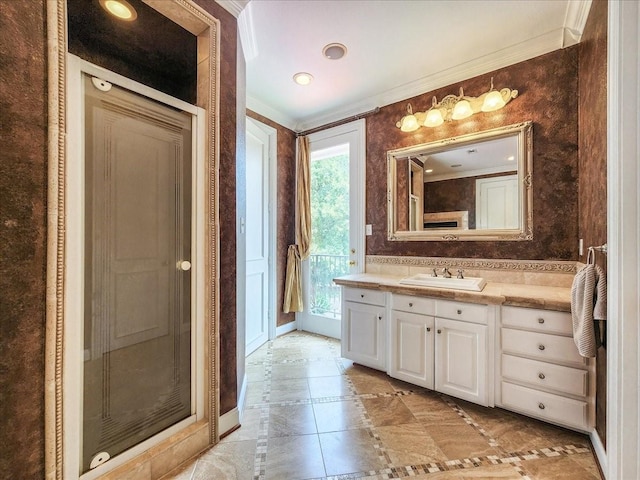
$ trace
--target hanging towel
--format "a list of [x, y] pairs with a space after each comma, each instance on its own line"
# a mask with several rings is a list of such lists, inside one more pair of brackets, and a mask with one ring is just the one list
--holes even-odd
[[606, 302], [607, 290], [605, 273], [599, 265], [588, 264], [577, 273], [574, 279], [571, 292], [571, 307], [574, 341], [581, 356], [586, 357], [595, 357], [598, 344], [595, 333], [594, 320], [606, 320], [606, 313], [607, 309]]

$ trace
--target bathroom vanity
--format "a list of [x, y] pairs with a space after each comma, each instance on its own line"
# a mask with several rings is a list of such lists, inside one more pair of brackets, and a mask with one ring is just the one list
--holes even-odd
[[595, 387], [594, 362], [580, 356], [573, 341], [569, 288], [490, 283], [480, 292], [474, 292], [422, 287], [400, 283], [401, 278], [389, 275], [359, 274], [334, 279], [343, 289], [342, 356], [360, 364], [386, 372], [391, 377], [488, 407], [500, 407], [579, 431], [588, 432], [593, 428]]

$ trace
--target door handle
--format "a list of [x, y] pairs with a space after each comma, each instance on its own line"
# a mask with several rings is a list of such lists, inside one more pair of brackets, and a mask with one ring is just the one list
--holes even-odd
[[349, 261], [349, 266], [354, 266], [356, 265], [356, 261]]
[[191, 268], [191, 262], [186, 260], [178, 262], [178, 268], [183, 271], [189, 271]]

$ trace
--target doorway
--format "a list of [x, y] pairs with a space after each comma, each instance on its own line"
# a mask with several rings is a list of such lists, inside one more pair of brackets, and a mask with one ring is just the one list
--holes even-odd
[[246, 244], [246, 264], [245, 355], [249, 355], [267, 341], [275, 337], [275, 288], [276, 282], [274, 270], [275, 246], [276, 242], [275, 209], [276, 144], [277, 146], [276, 131], [272, 128], [251, 118], [246, 119], [246, 214], [245, 218]]
[[311, 239], [311, 252], [309, 258], [303, 262], [303, 295], [305, 310], [299, 314], [301, 329], [339, 339], [341, 335], [341, 288], [333, 283], [333, 277], [364, 272], [364, 245], [365, 119], [353, 122], [316, 133], [310, 135], [311, 219], [312, 230]]

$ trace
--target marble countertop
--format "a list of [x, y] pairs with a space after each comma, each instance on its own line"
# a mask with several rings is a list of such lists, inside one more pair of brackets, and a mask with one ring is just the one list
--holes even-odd
[[488, 282], [481, 292], [437, 288], [400, 284], [399, 281], [405, 277], [390, 275], [364, 273], [339, 277], [334, 279], [335, 283], [343, 286], [374, 289], [400, 294], [425, 296], [474, 303], [517, 306], [566, 312], [570, 312], [571, 300], [571, 288], [518, 284], [507, 284], [492, 282]]

